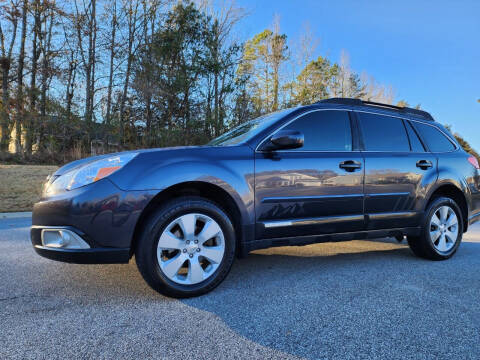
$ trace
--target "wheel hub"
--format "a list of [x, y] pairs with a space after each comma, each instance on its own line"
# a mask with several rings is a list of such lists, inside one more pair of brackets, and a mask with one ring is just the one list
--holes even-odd
[[196, 244], [192, 242], [189, 243], [191, 244], [189, 244], [185, 247], [186, 251], [189, 255], [192, 255], [196, 253], [198, 248], [200, 247]]

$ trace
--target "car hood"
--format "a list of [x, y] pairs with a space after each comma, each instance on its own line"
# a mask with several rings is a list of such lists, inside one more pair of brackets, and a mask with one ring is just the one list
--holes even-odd
[[136, 153], [162, 152], [174, 150], [180, 150], [182, 149], [189, 150], [197, 148], [207, 148], [212, 146], [184, 146], [180, 147], [157, 148], [149, 149], [142, 149], [127, 151], [112, 153], [104, 154], [90, 157], [74, 161], [66, 164], [58, 169], [53, 175], [53, 176], [57, 177], [76, 169], [87, 164], [101, 159], [110, 157], [121, 154]]

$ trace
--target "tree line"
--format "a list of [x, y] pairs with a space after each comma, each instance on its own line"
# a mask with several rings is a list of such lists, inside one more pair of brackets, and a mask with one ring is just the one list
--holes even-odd
[[62, 2], [53, 0], [2, 0], [0, 4], [0, 77], [2, 81], [0, 105], [0, 153], [14, 152], [17, 158], [46, 157], [59, 162], [88, 155], [97, 143], [103, 151], [137, 148], [203, 144], [234, 126], [257, 116], [283, 108], [312, 103], [328, 97], [351, 97], [387, 103], [395, 101], [393, 88], [378, 83], [371, 75], [357, 73], [350, 68], [348, 54], [343, 51], [338, 62], [324, 56], [314, 57], [319, 42], [306, 25], [299, 39], [292, 39], [282, 32], [279, 18], [275, 16], [270, 27], [249, 39], [242, 39], [238, 37], [240, 22], [249, 14], [232, 0], [213, 1], [131, 0], [75, 0]]

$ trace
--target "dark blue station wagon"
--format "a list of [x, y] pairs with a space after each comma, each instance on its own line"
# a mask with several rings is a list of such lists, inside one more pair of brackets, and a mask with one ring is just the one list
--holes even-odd
[[319, 242], [394, 237], [401, 241], [406, 237], [413, 254], [433, 260], [448, 259], [457, 251], [465, 231], [480, 216], [479, 167], [476, 158], [465, 152], [449, 132], [424, 111], [350, 99], [328, 99], [312, 105], [279, 111], [247, 122], [203, 146], [131, 151], [88, 158], [67, 164], [54, 173], [46, 183], [42, 199], [34, 206], [31, 239], [37, 253], [50, 259], [78, 263], [126, 263], [134, 256], [140, 272], [151, 287], [163, 294], [176, 297], [196, 296], [212, 290], [226, 277], [235, 258], [245, 256], [252, 250], [274, 246], [301, 245]]

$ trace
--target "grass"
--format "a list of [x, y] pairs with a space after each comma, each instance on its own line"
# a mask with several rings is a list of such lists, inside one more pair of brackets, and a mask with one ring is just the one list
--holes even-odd
[[43, 184], [49, 174], [53, 173], [58, 168], [55, 166], [33, 165], [0, 165], [0, 212], [31, 211], [34, 203], [40, 199]]

